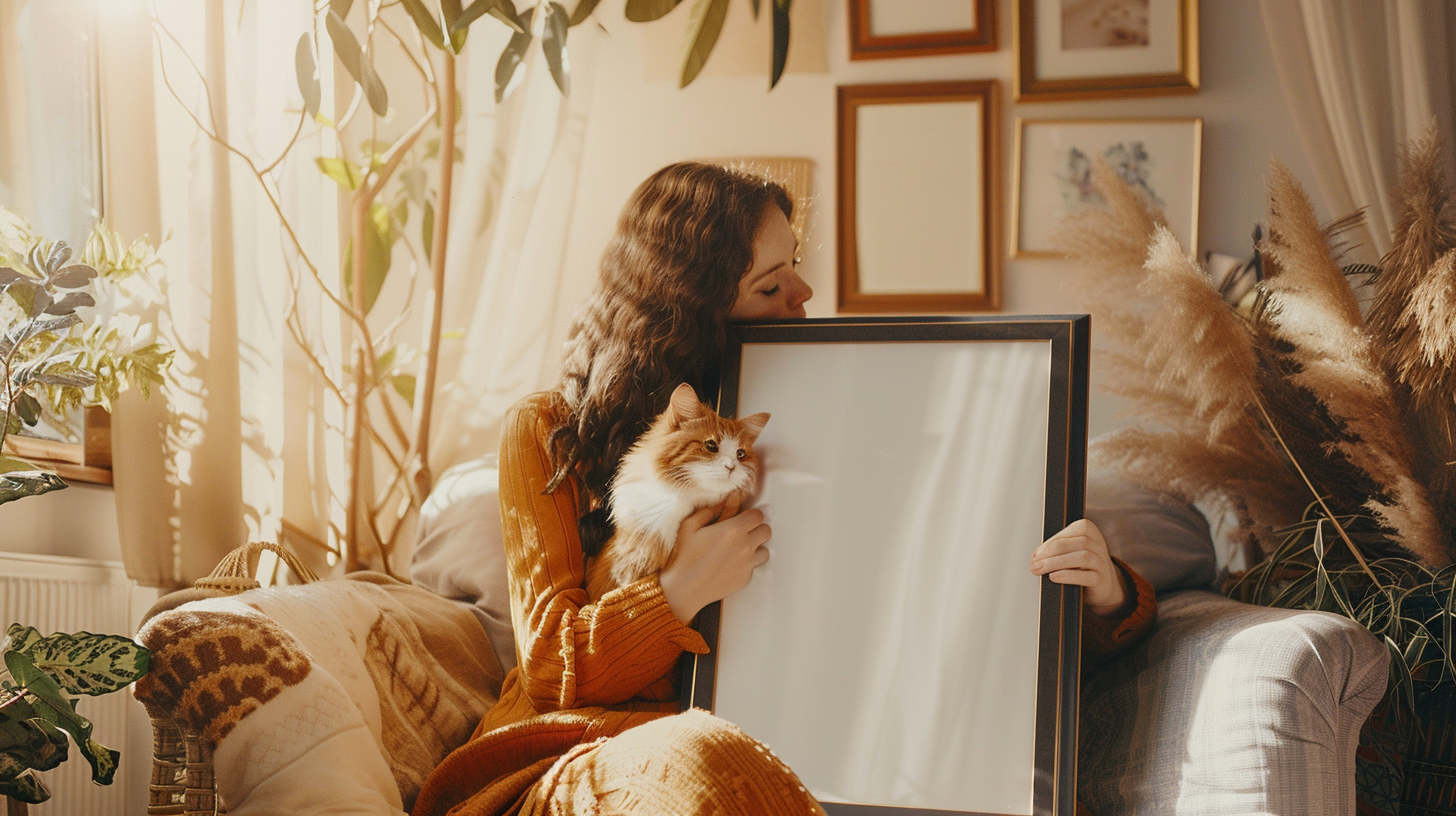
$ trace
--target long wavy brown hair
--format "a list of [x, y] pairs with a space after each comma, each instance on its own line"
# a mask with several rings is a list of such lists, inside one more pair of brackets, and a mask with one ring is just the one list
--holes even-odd
[[717, 388], [717, 366], [725, 345], [725, 323], [737, 296], [739, 281], [752, 267], [754, 242], [768, 206], [775, 206], [790, 218], [794, 204], [783, 186], [752, 173], [687, 161], [659, 169], [636, 189], [621, 213], [615, 234], [603, 254], [598, 288], [572, 324], [561, 379], [552, 396], [561, 420], [549, 438], [555, 473], [545, 492], [553, 492], [570, 475], [578, 479], [578, 525], [583, 551], [594, 556], [614, 532], [610, 519], [608, 488], [622, 456], [664, 408], [675, 386], [688, 382], [710, 403]]

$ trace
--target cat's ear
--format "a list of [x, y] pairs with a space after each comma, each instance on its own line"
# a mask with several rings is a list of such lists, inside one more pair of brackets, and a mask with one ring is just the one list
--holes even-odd
[[748, 436], [747, 442], [752, 443], [762, 431], [770, 417], [770, 413], [757, 413], [739, 420], [743, 425]]
[[677, 427], [688, 421], [699, 418], [703, 415], [704, 408], [691, 385], [687, 383], [682, 383], [675, 389], [670, 398], [668, 409], [671, 426]]

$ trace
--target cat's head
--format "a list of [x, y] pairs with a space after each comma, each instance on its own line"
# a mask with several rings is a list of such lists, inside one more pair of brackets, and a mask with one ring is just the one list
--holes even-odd
[[684, 382], [672, 393], [667, 410], [654, 422], [650, 454], [655, 458], [656, 469], [672, 482], [713, 491], [741, 490], [748, 492], [756, 490], [761, 461], [754, 449], [754, 443], [770, 417], [769, 413], [760, 413], [739, 419], [722, 417], [698, 399], [692, 387]]

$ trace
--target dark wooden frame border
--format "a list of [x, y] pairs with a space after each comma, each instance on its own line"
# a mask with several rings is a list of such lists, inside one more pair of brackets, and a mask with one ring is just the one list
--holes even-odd
[[1060, 101], [1082, 99], [1190, 94], [1200, 89], [1198, 0], [1176, 0], [1179, 10], [1179, 55], [1177, 71], [1159, 74], [1109, 75], [1044, 79], [1036, 77], [1036, 43], [1035, 0], [1015, 0], [1013, 25], [1015, 58], [1017, 66], [1014, 100], [1018, 102]]
[[[997, 80], [974, 80], [838, 86], [837, 91], [837, 202], [838, 254], [837, 310], [858, 313], [995, 311], [1000, 308], [1002, 268], [1002, 231], [1000, 92]], [[857, 204], [857, 111], [862, 105], [977, 101], [981, 103], [983, 245], [982, 258], [982, 292], [936, 292], [905, 294], [864, 294], [859, 288], [858, 241], [855, 213]]]
[[24, 459], [53, 470], [63, 479], [77, 482], [107, 485], [113, 484], [110, 415], [102, 406], [85, 406], [83, 410], [83, 441], [79, 444], [65, 443], [47, 439], [11, 434], [6, 435], [5, 449]]
[[[975, 26], [969, 29], [957, 29], [898, 35], [873, 35], [870, 25], [871, 5], [877, 0], [849, 0], [849, 56], [852, 61], [878, 59], [994, 51], [998, 48], [996, 25], [996, 0], [975, 0]], [[905, 0], [878, 0], [878, 2], [905, 2]]]
[[[730, 326], [717, 408], [726, 415], [735, 415], [743, 345], [838, 342], [885, 343], [967, 341], [1050, 340], [1052, 358], [1044, 533], [1047, 538], [1083, 515], [1085, 489], [1090, 318], [1085, 315], [1045, 316], [951, 316], [830, 318], [781, 322], [755, 322]], [[1080, 666], [1081, 587], [1056, 584], [1042, 577], [1032, 813], [1073, 816], [1076, 806], [1076, 764]], [[683, 711], [693, 706], [713, 711], [721, 603], [707, 606], [693, 622], [710, 647], [708, 655], [684, 655], [681, 682]], [[990, 816], [969, 812], [833, 803], [823, 804], [830, 816]]]

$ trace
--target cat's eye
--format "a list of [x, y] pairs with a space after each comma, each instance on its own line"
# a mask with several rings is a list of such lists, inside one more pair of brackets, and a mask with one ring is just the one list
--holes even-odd
[[719, 450], [719, 446], [717, 441], [713, 439], [709, 439], [704, 442], [705, 447], [709, 453], [717, 453]]
[[736, 454], [737, 460], [744, 460], [746, 457], [746, 451], [742, 448], [738, 448]]

